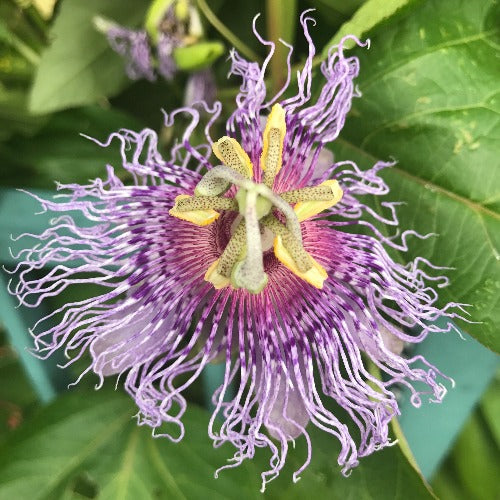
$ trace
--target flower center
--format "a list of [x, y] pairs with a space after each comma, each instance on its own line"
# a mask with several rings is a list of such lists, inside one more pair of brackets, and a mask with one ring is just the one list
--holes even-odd
[[[211, 224], [225, 211], [240, 212], [231, 230], [232, 235], [219, 259], [212, 263], [205, 274], [205, 280], [213, 284], [216, 289], [231, 286], [236, 289], [243, 288], [252, 293], [258, 293], [264, 289], [268, 282], [263, 263], [263, 252], [271, 248], [265, 244], [271, 234], [274, 241], [274, 252], [279, 261], [300, 278], [320, 289], [328, 275], [323, 267], [304, 249], [300, 222], [336, 204], [342, 197], [343, 193], [336, 180], [328, 180], [317, 186], [293, 190], [278, 194], [273, 191], [274, 181], [282, 165], [282, 154], [286, 131], [285, 110], [277, 103], [269, 115], [263, 135], [263, 149], [261, 157], [262, 184], [253, 181], [253, 166], [247, 154], [235, 139], [225, 136], [213, 144], [213, 151], [222, 164], [209, 170], [195, 188], [193, 196], [185, 194], [177, 196], [174, 207], [168, 212], [173, 216], [201, 226]], [[237, 190], [234, 198], [226, 195], [233, 185]]]

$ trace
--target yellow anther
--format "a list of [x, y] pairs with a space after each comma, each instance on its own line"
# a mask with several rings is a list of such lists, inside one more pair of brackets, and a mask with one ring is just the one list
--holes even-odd
[[300, 272], [290, 254], [283, 244], [282, 237], [278, 235], [274, 241], [274, 251], [275, 255], [281, 263], [296, 275], [310, 284], [319, 289], [323, 289], [323, 283], [328, 276], [325, 270], [313, 257], [309, 255], [313, 266], [305, 272]]
[[220, 214], [216, 211], [212, 209], [200, 210], [182, 211], [178, 210], [177, 205], [178, 201], [187, 198], [191, 197], [188, 195], [180, 195], [175, 198], [175, 204], [173, 208], [169, 210], [169, 214], [175, 217], [192, 223], [199, 226], [205, 226], [210, 224], [218, 218]]
[[220, 161], [227, 166], [230, 167], [245, 177], [251, 179], [253, 176], [253, 166], [247, 154], [236, 140], [230, 137], [224, 136], [212, 145], [213, 152]]
[[264, 172], [264, 184], [271, 188], [275, 178], [282, 166], [282, 156], [284, 140], [286, 132], [285, 112], [280, 104], [275, 104], [272, 109], [270, 114], [267, 120], [265, 129], [263, 135], [263, 148], [261, 158], [261, 167]]
[[217, 270], [219, 262], [219, 258], [211, 264], [206, 273], [204, 277], [204, 280], [212, 284], [215, 289], [221, 289], [229, 286], [230, 282], [230, 278], [222, 275]]
[[297, 203], [294, 207], [295, 214], [296, 214], [299, 221], [303, 221], [333, 206], [339, 202], [343, 196], [343, 192], [336, 180], [328, 180], [317, 186], [326, 186], [330, 188], [332, 192], [332, 199], [327, 201], [306, 201]]

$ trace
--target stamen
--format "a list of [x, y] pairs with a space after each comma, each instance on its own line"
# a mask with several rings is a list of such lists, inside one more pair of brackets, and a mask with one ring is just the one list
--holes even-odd
[[252, 179], [253, 175], [253, 166], [246, 152], [242, 148], [240, 144], [235, 139], [225, 136], [212, 145], [213, 152], [220, 161], [246, 178]]
[[285, 112], [280, 104], [275, 104], [272, 109], [267, 121], [263, 136], [263, 149], [261, 157], [261, 167], [264, 173], [263, 182], [270, 190], [273, 186], [275, 178], [282, 166], [282, 157], [283, 145], [286, 132]]
[[312, 256], [308, 255], [311, 260], [312, 264], [311, 268], [305, 272], [301, 271], [296, 264], [296, 262], [285, 246], [281, 236], [277, 236], [274, 245], [274, 252], [279, 261], [297, 276], [319, 289], [323, 289], [323, 284], [328, 275], [325, 270]]
[[220, 214], [212, 209], [201, 209], [197, 210], [183, 211], [178, 208], [178, 204], [182, 202], [182, 200], [192, 198], [188, 195], [178, 195], [175, 200], [175, 204], [173, 208], [169, 210], [169, 214], [182, 220], [187, 221], [199, 226], [205, 226], [210, 224], [218, 218]]
[[268, 199], [276, 209], [282, 212], [286, 219], [286, 226], [296, 239], [302, 243], [302, 236], [299, 222], [295, 213], [291, 206], [283, 200], [280, 196], [276, 194], [267, 187], [261, 184], [255, 186], [258, 194]]
[[283, 243], [288, 250], [300, 271], [305, 272], [312, 267], [312, 262], [309, 255], [302, 246], [302, 245], [290, 232], [283, 224], [272, 215], [262, 220], [262, 224], [273, 232], [277, 236], [281, 236]]
[[231, 237], [219, 260], [217, 268], [218, 273], [228, 278], [231, 276], [232, 269], [241, 256], [245, 246], [246, 240], [246, 228], [245, 219], [241, 220], [234, 233]]
[[233, 268], [237, 261], [242, 258], [242, 253], [244, 253], [246, 238], [246, 232], [245, 221], [241, 220], [223, 252], [220, 258], [215, 261], [208, 269], [204, 277], [205, 281], [212, 283], [216, 289], [224, 288], [230, 284], [230, 279]]
[[[299, 221], [303, 221], [316, 215], [330, 208], [339, 202], [342, 198], [343, 192], [336, 180], [327, 180], [318, 186], [310, 188], [305, 188], [293, 191], [287, 193], [283, 193], [282, 198], [288, 201], [288, 198], [296, 197], [298, 201], [294, 207], [294, 211]], [[289, 201], [289, 203], [294, 203], [294, 201]], [[329, 199], [328, 197], [329, 190]]]
[[276, 236], [274, 243], [274, 252], [277, 258], [290, 270], [295, 274], [317, 288], [322, 288], [324, 281], [328, 276], [323, 267], [305, 250], [300, 242], [296, 240], [286, 227], [272, 215], [262, 219], [262, 224], [269, 228]]
[[230, 279], [220, 274], [217, 269], [220, 261], [220, 259], [215, 260], [209, 267], [204, 277], [204, 280], [212, 284], [214, 288], [218, 290], [227, 287], [230, 283]]
[[181, 212], [200, 210], [206, 210], [210, 209], [217, 210], [238, 210], [238, 204], [234, 198], [215, 197], [207, 196], [196, 196], [192, 197], [180, 198], [176, 203], [176, 209]]

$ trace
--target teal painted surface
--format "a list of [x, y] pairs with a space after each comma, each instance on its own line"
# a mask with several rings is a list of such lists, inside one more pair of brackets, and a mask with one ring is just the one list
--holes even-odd
[[[43, 402], [49, 402], [55, 397], [57, 393], [67, 385], [67, 377], [61, 369], [57, 368], [57, 363], [61, 358], [56, 356], [44, 361], [37, 358], [30, 353], [28, 349], [34, 345], [29, 330], [37, 320], [44, 316], [47, 312], [43, 304], [35, 309], [17, 308], [17, 300], [7, 292], [8, 281], [13, 277], [1, 268], [0, 273], [0, 320], [5, 326], [10, 343], [17, 353], [25, 371], [30, 379], [39, 399]], [[13, 256], [20, 250], [35, 243], [33, 239], [13, 241], [10, 235], [16, 235], [26, 232], [35, 234], [40, 233], [48, 226], [51, 216], [47, 214], [34, 215], [40, 211], [40, 204], [33, 198], [25, 193], [16, 190], [0, 189], [0, 264], [10, 270], [14, 267], [16, 261]], [[37, 194], [43, 197], [49, 198], [55, 193], [36, 190], [32, 190]]]
[[[224, 382], [225, 368], [226, 368], [225, 363], [219, 363], [217, 364], [208, 364], [203, 370], [202, 375], [202, 379], [204, 398], [204, 403], [206, 408], [212, 411], [216, 408], [212, 402], [212, 395], [220, 386]], [[229, 387], [226, 393], [225, 400], [228, 401], [232, 396], [232, 387]]]
[[409, 401], [409, 392], [404, 390], [400, 404], [401, 412], [400, 423], [409, 445], [425, 478], [431, 479], [458, 435], [462, 427], [495, 374], [499, 364], [499, 357], [464, 332], [463, 341], [455, 331], [447, 334], [429, 335], [412, 353], [412, 355], [422, 355], [447, 375], [455, 380], [455, 388], [451, 390], [451, 384], [445, 383], [449, 390], [441, 404], [423, 402], [421, 408], [415, 408]]
[[[11, 237], [25, 233], [40, 234], [48, 227], [50, 220], [56, 216], [53, 212], [41, 213], [42, 209], [39, 202], [27, 193], [13, 189], [0, 189], [0, 263], [11, 267], [16, 261], [13, 256], [24, 248], [30, 247], [34, 244], [35, 240], [31, 238], [25, 238], [15, 241]], [[49, 191], [32, 189], [28, 190], [33, 194], [49, 200], [55, 195], [59, 194], [54, 187], [54, 191]], [[85, 225], [85, 220], [79, 212], [75, 212], [70, 214], [78, 224]]]
[[58, 375], [54, 373], [54, 368], [53, 363], [41, 361], [32, 355], [28, 350], [28, 346], [32, 346], [33, 343], [28, 330], [35, 320], [33, 311], [28, 311], [17, 308], [15, 300], [7, 291], [7, 281], [4, 274], [0, 271], [0, 318], [6, 329], [10, 343], [17, 353], [22, 364], [40, 400], [45, 403], [50, 402], [56, 395], [58, 389], [58, 385], [57, 381]]

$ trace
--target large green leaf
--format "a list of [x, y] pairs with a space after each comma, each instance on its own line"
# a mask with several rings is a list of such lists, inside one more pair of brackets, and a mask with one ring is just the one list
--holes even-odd
[[[336, 44], [346, 35], [351, 34], [360, 38], [368, 32], [379, 26], [395, 16], [401, 14], [413, 5], [423, 0], [367, 0], [355, 13], [351, 19], [344, 23], [323, 50], [323, 57], [326, 57], [331, 46]], [[348, 41], [346, 46], [353, 46], [354, 42]], [[330, 0], [332, 4], [338, 5], [338, 2]]]
[[213, 449], [207, 435], [208, 414], [191, 406], [185, 418], [186, 434], [181, 444], [174, 444], [166, 439], [153, 439], [147, 429], [138, 427], [132, 417], [135, 411], [128, 398], [104, 390], [97, 393], [76, 392], [60, 399], [50, 407], [43, 410], [27, 425], [14, 434], [0, 454], [0, 498], [61, 499], [66, 498], [133, 499], [260, 499], [304, 499], [314, 494], [327, 499], [406, 499], [424, 500], [432, 497], [414, 470], [406, 461], [398, 447], [392, 447], [365, 459], [349, 479], [341, 476], [336, 465], [337, 446], [333, 437], [313, 432], [313, 462], [296, 485], [291, 481], [291, 473], [305, 460], [305, 449], [299, 439], [296, 449], [291, 449], [286, 469], [278, 479], [270, 484], [264, 496], [259, 493], [261, 471], [266, 469], [269, 456], [267, 450], [259, 450], [255, 459], [237, 468], [221, 472], [217, 481], [213, 476], [215, 469], [225, 463], [231, 452], [230, 448]]
[[499, 33], [500, 25], [499, 4], [493, 0], [478, 0], [473, 2], [428, 0], [406, 18], [372, 38], [371, 51], [359, 50], [362, 72], [357, 82], [364, 96], [356, 100], [341, 137], [334, 146], [337, 159], [354, 159], [366, 168], [377, 159], [396, 159], [399, 164], [384, 174], [391, 188], [390, 199], [408, 202], [398, 211], [402, 228], [412, 228], [422, 233], [436, 232], [439, 237], [423, 241], [412, 237], [410, 253], [402, 259], [424, 256], [436, 264], [457, 268], [447, 272], [452, 284], [440, 292], [441, 302], [452, 301], [471, 304], [470, 315], [475, 324], [461, 325], [487, 347], [499, 351], [500, 295], [500, 260], [498, 248], [500, 241], [500, 164]]
[[114, 20], [124, 25], [132, 27], [140, 22], [148, 5], [146, 0], [72, 0], [64, 0], [59, 14], [55, 22], [52, 34], [53, 41], [49, 49], [44, 52], [37, 72], [32, 91], [30, 105], [33, 112], [44, 113], [78, 105], [93, 103], [103, 98], [114, 95], [128, 82], [124, 69], [124, 62], [110, 48], [104, 35], [96, 31], [91, 19], [98, 14]]

